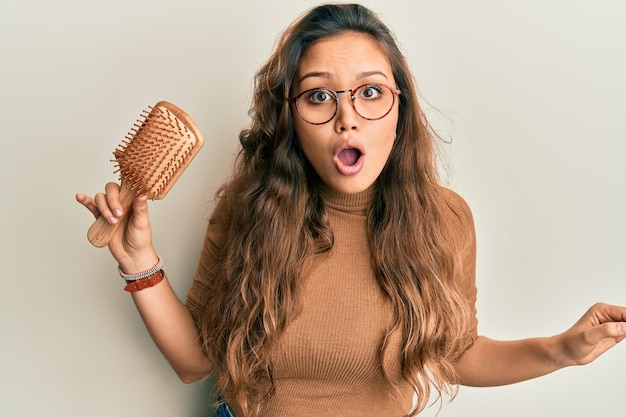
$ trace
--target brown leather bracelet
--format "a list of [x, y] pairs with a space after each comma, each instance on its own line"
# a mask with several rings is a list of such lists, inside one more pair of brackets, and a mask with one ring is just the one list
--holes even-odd
[[130, 282], [125, 286], [124, 290], [129, 292], [133, 292], [138, 291], [154, 286], [163, 280], [164, 276], [164, 271], [161, 269], [154, 274], [144, 278]]

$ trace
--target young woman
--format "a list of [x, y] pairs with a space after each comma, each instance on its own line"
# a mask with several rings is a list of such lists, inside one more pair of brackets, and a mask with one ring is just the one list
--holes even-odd
[[[221, 191], [209, 223], [199, 265], [185, 304], [178, 299], [165, 279], [131, 295], [153, 338], [183, 382], [189, 383], [215, 373], [224, 403], [218, 412], [243, 417], [332, 415], [382, 417], [416, 415], [427, 405], [432, 385], [438, 393], [452, 393], [459, 384], [482, 386], [508, 384], [537, 377], [567, 366], [589, 363], [626, 336], [626, 308], [596, 304], [571, 329], [552, 337], [503, 342], [476, 335], [475, 240], [471, 211], [461, 197], [440, 185], [435, 166], [433, 139], [419, 105], [412, 75], [388, 28], [368, 9], [352, 4], [315, 7], [286, 30], [272, 55], [256, 76], [251, 127], [240, 134], [241, 150], [234, 172]], [[146, 197], [136, 197], [130, 214], [109, 247], [122, 272], [148, 281], [160, 272], [160, 260], [152, 245]], [[111, 183], [93, 198], [78, 193], [77, 200], [97, 216], [101, 214], [115, 224], [121, 214], [117, 184]]]

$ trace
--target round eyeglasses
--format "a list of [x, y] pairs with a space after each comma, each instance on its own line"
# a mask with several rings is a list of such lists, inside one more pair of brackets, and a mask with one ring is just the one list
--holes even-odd
[[339, 94], [349, 92], [352, 106], [357, 115], [366, 120], [378, 120], [383, 118], [391, 112], [397, 96], [402, 92], [387, 85], [376, 83], [370, 83], [351, 89], [337, 91], [327, 88], [316, 88], [307, 90], [292, 98], [288, 98], [289, 102], [294, 104], [299, 115], [305, 122], [315, 125], [325, 124], [333, 119], [338, 112], [339, 102]]

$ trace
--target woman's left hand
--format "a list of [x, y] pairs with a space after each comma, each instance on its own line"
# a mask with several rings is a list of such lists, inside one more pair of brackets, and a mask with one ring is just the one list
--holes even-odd
[[615, 306], [602, 303], [597, 303], [588, 310], [575, 325], [563, 333], [557, 336], [562, 354], [562, 365], [564, 366], [588, 364], [621, 341], [626, 337], [626, 307]]

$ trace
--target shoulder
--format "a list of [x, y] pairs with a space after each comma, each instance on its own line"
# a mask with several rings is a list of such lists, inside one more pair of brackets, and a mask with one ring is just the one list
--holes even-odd
[[209, 224], [220, 223], [229, 211], [229, 202], [224, 192], [218, 193], [214, 202], [214, 207], [209, 219]]
[[225, 238], [228, 233], [230, 214], [231, 210], [229, 206], [229, 201], [221, 192], [216, 195], [211, 213], [209, 217], [205, 232], [203, 248], [201, 254], [201, 259], [218, 258], [220, 253], [224, 249]]
[[473, 217], [471, 209], [468, 203], [462, 196], [452, 189], [441, 186], [439, 186], [439, 195], [445, 206], [451, 214], [453, 214], [460, 218], [461, 221], [473, 223]]
[[451, 239], [462, 247], [472, 247], [475, 243], [475, 228], [473, 216], [470, 206], [464, 198], [454, 190], [440, 186], [438, 192], [440, 203], [440, 211], [445, 228], [452, 234]]
[[209, 230], [214, 229], [224, 234], [228, 228], [233, 215], [236, 210], [233, 206], [237, 204], [236, 199], [232, 197], [238, 195], [232, 192], [230, 183], [224, 183], [218, 190], [213, 201], [213, 208], [208, 220], [208, 226]]

